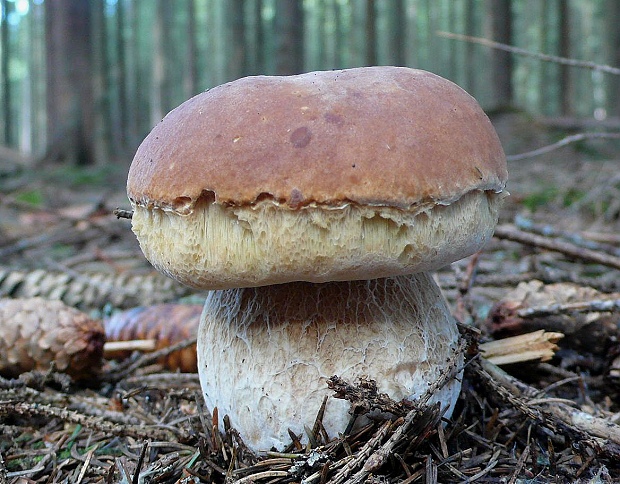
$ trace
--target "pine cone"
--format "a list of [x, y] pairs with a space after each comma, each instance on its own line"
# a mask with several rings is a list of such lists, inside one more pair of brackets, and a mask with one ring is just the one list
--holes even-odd
[[75, 380], [82, 380], [94, 377], [101, 368], [105, 335], [102, 323], [71, 307], [60, 301], [36, 298], [26, 299], [0, 299], [0, 375], [7, 377], [16, 377], [21, 373], [33, 370], [48, 370], [53, 362], [57, 370], [68, 374]]
[[[167, 347], [192, 337], [196, 336], [202, 305], [166, 304], [140, 307], [120, 312], [104, 322], [107, 341], [124, 341], [146, 339], [156, 340], [156, 349]], [[174, 351], [158, 362], [171, 371], [179, 369], [183, 372], [197, 372], [197, 363], [196, 344], [178, 351]], [[130, 355], [125, 352], [119, 352], [108, 356], [115, 359], [121, 359]]]

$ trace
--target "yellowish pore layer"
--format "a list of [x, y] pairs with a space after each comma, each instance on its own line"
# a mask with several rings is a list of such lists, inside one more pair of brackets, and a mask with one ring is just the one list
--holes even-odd
[[434, 270], [467, 256], [481, 248], [491, 236], [496, 223], [502, 193], [472, 191], [449, 205], [438, 204], [423, 210], [419, 208], [409, 211], [387, 207], [374, 207], [349, 204], [336, 208], [309, 206], [293, 210], [267, 199], [251, 206], [237, 207], [199, 201], [191, 213], [184, 215], [171, 211], [134, 205], [132, 227], [148, 260], [159, 270], [185, 284], [203, 289], [218, 289], [259, 286], [297, 281], [319, 282], [369, 279]]

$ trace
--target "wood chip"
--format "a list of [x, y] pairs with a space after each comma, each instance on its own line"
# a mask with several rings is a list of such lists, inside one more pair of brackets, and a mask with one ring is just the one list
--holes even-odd
[[558, 348], [557, 341], [565, 336], [562, 333], [540, 330], [534, 332], [480, 344], [479, 348], [485, 358], [493, 363], [497, 365], [503, 365], [529, 361], [548, 361], [554, 356], [555, 352]]

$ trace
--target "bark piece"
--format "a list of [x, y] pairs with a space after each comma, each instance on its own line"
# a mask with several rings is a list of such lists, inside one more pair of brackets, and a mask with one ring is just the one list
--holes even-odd
[[[604, 294], [592, 288], [569, 283], [544, 284], [536, 279], [525, 283], [521, 283], [491, 309], [486, 324], [491, 335], [496, 338], [511, 336], [544, 329], [548, 331], [564, 333], [565, 337], [561, 346], [594, 354], [606, 354], [609, 349], [618, 336], [618, 324], [620, 320], [620, 311], [601, 311], [595, 310], [606, 306], [614, 310], [611, 303], [619, 298], [620, 294]], [[608, 300], [607, 305], [601, 303]]]

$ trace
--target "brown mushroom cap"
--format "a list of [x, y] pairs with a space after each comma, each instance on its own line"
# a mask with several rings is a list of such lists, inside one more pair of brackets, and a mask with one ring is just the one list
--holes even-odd
[[348, 202], [406, 208], [425, 203], [452, 202], [473, 189], [501, 191], [506, 183], [507, 172], [504, 154], [495, 130], [475, 99], [453, 83], [429, 72], [400, 67], [374, 67], [310, 73], [287, 77], [260, 76], [243, 78], [214, 88], [190, 99], [169, 113], [152, 131], [138, 149], [129, 172], [128, 195], [137, 204], [188, 212], [205, 191], [221, 204], [246, 205], [268, 198], [295, 208], [312, 204], [337, 205]]
[[417, 272], [437, 268], [478, 250], [492, 234], [507, 177], [505, 156], [492, 124], [474, 99], [453, 83], [426, 71], [395, 67], [373, 67], [311, 73], [287, 77], [247, 77], [215, 88], [194, 97], [168, 114], [150, 133], [139, 148], [129, 171], [127, 190], [134, 209], [133, 228], [148, 259], [163, 272], [193, 286], [212, 289], [245, 286], [255, 286], [300, 280], [319, 282], [380, 277]]

